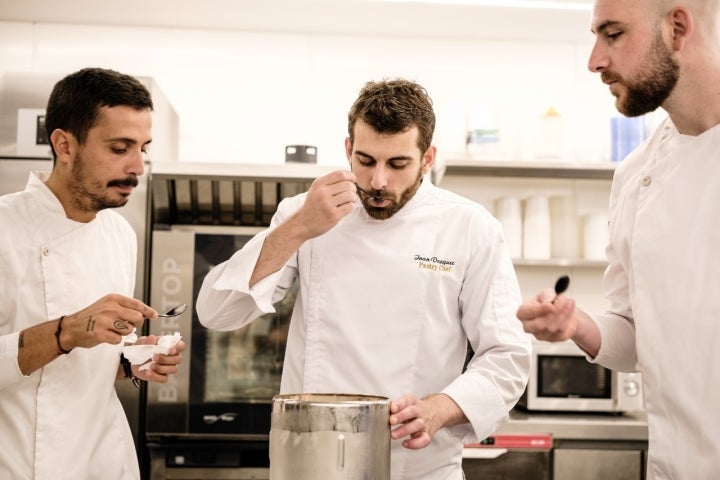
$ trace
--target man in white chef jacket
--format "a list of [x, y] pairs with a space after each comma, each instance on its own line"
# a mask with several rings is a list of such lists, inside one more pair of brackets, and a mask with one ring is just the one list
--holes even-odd
[[577, 308], [572, 298], [543, 291], [517, 311], [527, 331], [546, 341], [571, 339], [586, 351], [590, 360], [619, 371], [641, 371], [649, 431], [649, 453], [647, 476], [650, 480], [714, 479], [720, 477], [720, 294], [720, 209], [720, 0], [596, 0], [591, 27], [597, 38], [589, 60], [589, 70], [598, 73], [616, 98], [617, 110], [628, 116], [638, 116], [662, 107], [669, 115], [649, 139], [632, 152], [616, 169], [610, 197], [609, 243], [606, 249], [609, 265], [603, 278], [609, 310], [591, 316]]
[[[425, 177], [435, 161], [436, 148], [431, 145], [435, 121], [431, 100], [418, 83], [397, 79], [366, 84], [349, 113], [346, 152], [350, 170], [339, 170], [315, 180], [307, 192], [281, 202], [268, 230], [257, 235], [226, 262], [214, 268], [205, 279], [196, 304], [201, 323], [216, 330], [234, 330], [273, 310], [272, 304], [284, 295], [294, 279], [299, 277], [299, 290], [291, 321], [281, 384], [281, 393], [359, 393], [391, 397], [392, 455], [392, 480], [461, 480], [462, 442], [478, 442], [492, 433], [503, 423], [525, 387], [528, 376], [530, 344], [514, 314], [520, 301], [518, 284], [499, 223], [480, 205], [433, 185]], [[462, 374], [468, 340], [475, 354]]]
[[[140, 473], [130, 428], [114, 388], [115, 381], [126, 376], [165, 383], [169, 374], [175, 373], [185, 344], [181, 342], [166, 355], [157, 355], [148, 370], [140, 371], [136, 365], [121, 369], [121, 349], [126, 337], [147, 318], [156, 319], [157, 312], [133, 297], [137, 248], [135, 233], [124, 218], [109, 208], [125, 205], [143, 170], [143, 154], [151, 140], [151, 96], [135, 78], [109, 70], [89, 68], [73, 73], [56, 84], [48, 101], [45, 124], [55, 160], [51, 174], [32, 173], [24, 191], [0, 197], [0, 402], [0, 478], [18, 480], [140, 479]], [[142, 337], [137, 343], [152, 344], [158, 340], [154, 337]]]

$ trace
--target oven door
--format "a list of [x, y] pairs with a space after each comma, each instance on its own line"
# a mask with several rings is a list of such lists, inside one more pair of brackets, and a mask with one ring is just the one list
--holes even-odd
[[288, 328], [296, 289], [291, 289], [283, 300], [275, 305], [277, 313], [262, 316], [243, 328], [228, 333], [209, 330], [200, 324], [195, 309], [195, 302], [204, 278], [211, 268], [226, 260], [261, 229], [256, 227], [177, 226], [167, 230], [153, 231], [150, 303], [156, 310], [163, 311], [181, 303], [188, 303], [187, 312], [176, 318], [162, 318], [150, 323], [150, 334], [161, 335], [180, 332], [187, 345], [178, 373], [169, 377], [167, 384], [149, 383], [147, 390], [147, 435], [220, 436], [238, 439], [266, 439], [270, 429], [271, 400], [279, 391]]

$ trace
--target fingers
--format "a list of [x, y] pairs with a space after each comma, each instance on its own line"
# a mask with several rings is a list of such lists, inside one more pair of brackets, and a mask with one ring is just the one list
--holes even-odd
[[542, 317], [554, 314], [558, 308], [551, 303], [539, 303], [535, 301], [530, 301], [522, 304], [518, 309], [516, 315], [518, 319], [524, 322], [533, 320], [539, 317]]
[[306, 238], [313, 238], [323, 234], [331, 229], [344, 217], [352, 212], [357, 198], [357, 191], [354, 183], [355, 175], [349, 171], [338, 170], [315, 180], [308, 191], [303, 206], [294, 216], [305, 232]]
[[543, 303], [548, 302], [552, 302], [557, 296], [557, 295], [553, 289], [547, 288], [539, 292], [536, 297], [538, 301], [539, 302]]
[[390, 403], [390, 425], [394, 427], [391, 432], [391, 438], [395, 440], [407, 437], [402, 443], [405, 448], [412, 449], [420, 449], [425, 447], [430, 444], [434, 432], [430, 428], [424, 412], [424, 402], [411, 395], [405, 395]]
[[427, 432], [423, 431], [411, 435], [411, 439], [403, 441], [403, 447], [416, 450], [424, 448], [430, 444], [431, 440], [430, 436]]
[[355, 186], [355, 175], [350, 171], [339, 170], [319, 178], [312, 184], [316, 192], [324, 194], [320, 197], [326, 201], [330, 208], [337, 208], [343, 210], [352, 209], [352, 205], [355, 201], [357, 197], [357, 190]]
[[536, 298], [522, 304], [516, 313], [517, 317], [522, 323], [524, 331], [534, 335], [538, 340], [553, 341], [562, 341], [572, 337], [577, 328], [577, 321], [575, 317], [575, 300], [564, 295], [556, 295], [552, 291], [552, 296], [546, 293], [541, 292]]
[[[168, 381], [168, 376], [177, 373], [178, 367], [182, 361], [182, 357], [181, 352], [185, 350], [187, 344], [181, 340], [169, 350], [168, 354], [154, 354], [146, 369], [140, 370], [140, 365], [134, 365], [133, 368], [135, 375], [142, 380], [160, 383], [164, 383]], [[158, 337], [151, 335], [146, 337], [140, 337], [135, 344], [157, 344]]]
[[[390, 407], [391, 414], [393, 414], [398, 413], [402, 411], [408, 407], [417, 403], [417, 398], [412, 395], [405, 395], [391, 402]], [[404, 415], [394, 416], [396, 415], [391, 415], [390, 420], [391, 425], [404, 421], [401, 417]], [[393, 417], [399, 419], [393, 424]]]
[[322, 183], [335, 184], [348, 182], [354, 185], [357, 180], [356, 176], [352, 171], [348, 170], [337, 170], [317, 179], [324, 181]]
[[118, 294], [108, 294], [87, 307], [71, 315], [66, 316], [64, 327], [71, 334], [72, 346], [90, 348], [102, 343], [117, 344], [122, 341], [122, 337], [131, 333], [137, 328], [141, 328], [146, 317], [151, 318], [157, 318], [157, 312], [137, 299]]

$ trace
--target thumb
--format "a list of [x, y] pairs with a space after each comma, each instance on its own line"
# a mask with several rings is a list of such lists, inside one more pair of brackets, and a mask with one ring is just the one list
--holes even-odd
[[554, 290], [555, 289], [548, 288], [541, 290], [536, 297], [539, 303], [547, 303], [551, 302], [555, 299], [557, 295]]

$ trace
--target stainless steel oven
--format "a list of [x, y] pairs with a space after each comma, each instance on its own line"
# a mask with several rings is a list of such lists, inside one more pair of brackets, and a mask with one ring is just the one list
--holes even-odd
[[150, 457], [150, 479], [267, 479], [269, 472], [269, 440], [271, 400], [279, 391], [286, 339], [296, 287], [276, 306], [276, 313], [263, 316], [245, 327], [231, 332], [211, 331], [200, 325], [194, 306], [202, 281], [211, 268], [227, 259], [256, 233], [267, 226], [281, 199], [305, 191], [313, 179], [329, 170], [310, 165], [281, 165], [273, 166], [197, 164], [154, 165], [152, 183], [153, 215], [150, 275], [150, 304], [162, 311], [182, 302], [191, 306], [182, 316], [150, 322], [150, 333], [159, 335], [180, 332], [188, 346], [178, 373], [165, 384], [150, 383], [147, 387], [147, 441]]

